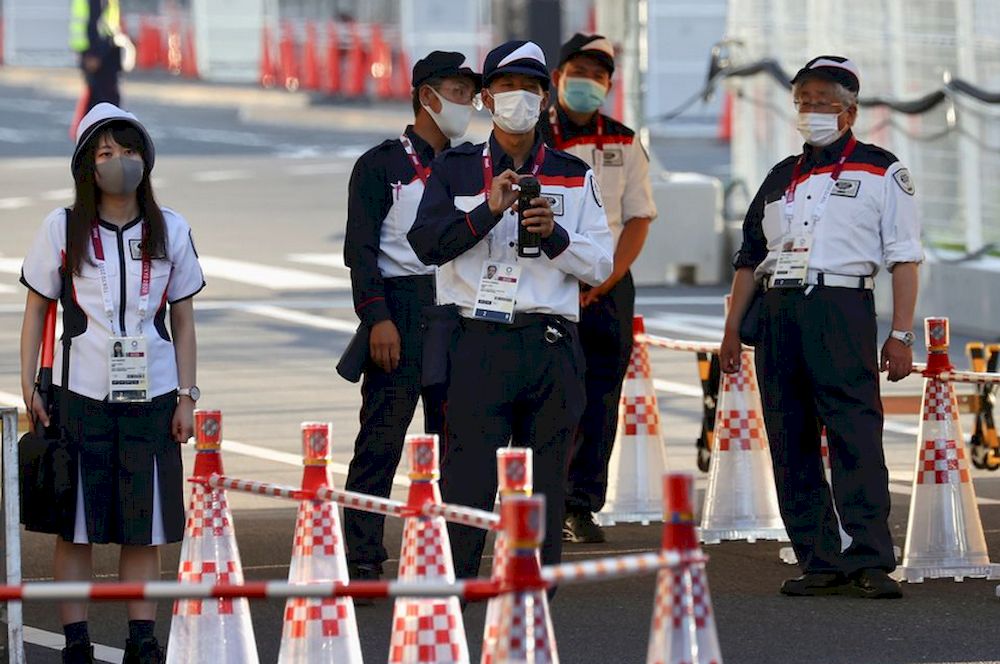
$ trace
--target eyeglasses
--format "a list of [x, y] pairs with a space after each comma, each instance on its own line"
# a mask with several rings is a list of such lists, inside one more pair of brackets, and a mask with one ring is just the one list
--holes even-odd
[[456, 103], [467, 104], [472, 103], [476, 96], [476, 93], [473, 87], [469, 86], [443, 84], [437, 88], [437, 91], [450, 100]]
[[814, 112], [825, 112], [842, 110], [845, 108], [843, 104], [835, 102], [819, 101], [815, 101], [793, 100], [794, 107], [797, 111]]

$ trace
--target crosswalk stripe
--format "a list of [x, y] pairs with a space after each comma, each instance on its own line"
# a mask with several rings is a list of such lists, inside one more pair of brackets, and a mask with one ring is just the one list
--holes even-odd
[[288, 261], [332, 268], [343, 269], [348, 269], [344, 261], [342, 253], [295, 253], [287, 255]]
[[200, 259], [201, 266], [207, 278], [216, 278], [280, 291], [295, 290], [332, 290], [349, 289], [351, 285], [350, 279], [333, 277], [295, 269], [283, 268], [250, 262], [203, 255]]

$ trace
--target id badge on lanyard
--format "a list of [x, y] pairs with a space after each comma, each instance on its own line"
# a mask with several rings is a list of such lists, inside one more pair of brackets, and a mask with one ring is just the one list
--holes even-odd
[[810, 215], [810, 222], [800, 232], [793, 232], [795, 195], [804, 157], [800, 157], [793, 169], [791, 182], [785, 194], [784, 214], [786, 223], [788, 229], [779, 253], [771, 286], [783, 288], [800, 288], [807, 285], [808, 269], [815, 230], [824, 213], [836, 182], [840, 176], [847, 160], [856, 146], [856, 139], [852, 136], [846, 145], [823, 190]]
[[[106, 352], [108, 371], [109, 401], [114, 403], [149, 402], [149, 385], [147, 344], [142, 332], [142, 326], [147, 314], [150, 299], [151, 261], [147, 252], [143, 249], [138, 320], [134, 335], [128, 335], [127, 330], [118, 326], [115, 319], [115, 312], [98, 223], [92, 223], [91, 228], [91, 240], [100, 277], [104, 309], [112, 332], [108, 339]], [[124, 281], [127, 277], [123, 272], [119, 277]]]
[[508, 324], [513, 322], [517, 291], [520, 279], [521, 269], [520, 265], [495, 262], [487, 260], [483, 265], [480, 281], [476, 296], [476, 301], [473, 312], [473, 318]]

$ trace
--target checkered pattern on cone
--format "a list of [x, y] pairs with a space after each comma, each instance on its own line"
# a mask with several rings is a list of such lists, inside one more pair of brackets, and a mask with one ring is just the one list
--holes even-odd
[[302, 501], [298, 511], [292, 555], [299, 557], [318, 555], [329, 556], [337, 555], [341, 542], [341, 538], [336, 504], [331, 502], [317, 503], [310, 501]]
[[[484, 630], [481, 664], [494, 664], [493, 650], [500, 633], [500, 621], [503, 595], [491, 598], [488, 602]], [[499, 580], [504, 578], [509, 562], [510, 552], [506, 534], [501, 530], [496, 536], [494, 546], [494, 555], [491, 580]]]
[[629, 362], [625, 380], [647, 379], [651, 378], [651, 367], [648, 352], [645, 344], [635, 343], [633, 347]]
[[752, 354], [744, 352], [741, 357], [741, 362], [739, 371], [732, 374], [723, 374], [722, 389], [723, 392], [732, 392], [755, 393], [758, 388], [756, 377], [753, 367], [754, 358]]
[[394, 610], [389, 658], [389, 664], [431, 663], [442, 664], [470, 662], [458, 598], [452, 597], [441, 599], [397, 600]]
[[937, 438], [924, 441], [917, 474], [917, 484], [948, 484], [967, 483], [971, 481], [970, 471], [964, 445], [955, 441], [942, 438]]
[[647, 664], [693, 664], [697, 654], [697, 663], [721, 664], [717, 637], [709, 593], [703, 565], [692, 565], [682, 570], [665, 569], [659, 573], [652, 622]]
[[715, 431], [717, 447], [720, 451], [766, 449], [763, 423], [758, 413], [754, 410], [744, 411], [719, 409]]
[[514, 592], [501, 596], [499, 631], [495, 645], [491, 652], [484, 651], [484, 663], [488, 655], [491, 662], [523, 662], [531, 664], [558, 664], [559, 659], [546, 596], [543, 590], [542, 591]]
[[957, 401], [952, 384], [948, 382], [944, 382], [930, 377], [926, 382], [923, 401], [922, 417], [924, 421], [937, 421], [952, 420], [958, 417], [958, 410]]
[[225, 492], [220, 489], [210, 489], [196, 483], [192, 488], [190, 507], [187, 514], [186, 529], [186, 536], [196, 538], [208, 535], [216, 537], [233, 537], [231, 516]]
[[[179, 581], [183, 583], [236, 584], [244, 583], [242, 572], [237, 563], [233, 561], [228, 561], [221, 565], [213, 561], [196, 562], [189, 560], [183, 560], [180, 566]], [[176, 601], [174, 607], [174, 615], [183, 616], [199, 616], [208, 614], [229, 615], [234, 614], [234, 600], [229, 597], [219, 599], [193, 599]], [[208, 608], [214, 606], [214, 611]]]
[[657, 401], [655, 395], [630, 397], [622, 395], [619, 409], [624, 435], [659, 435], [659, 418]]
[[445, 521], [440, 517], [433, 518], [413, 517], [405, 520], [398, 578], [405, 581], [418, 580], [436, 580], [453, 581], [455, 577], [449, 550], [446, 554], [448, 543]]
[[349, 617], [349, 606], [346, 598], [292, 598], [286, 603], [282, 638], [301, 639], [312, 637], [323, 637], [327, 638], [340, 637], [347, 634], [347, 621]]

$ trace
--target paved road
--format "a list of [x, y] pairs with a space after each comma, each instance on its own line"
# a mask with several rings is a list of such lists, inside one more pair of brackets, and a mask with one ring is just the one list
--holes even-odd
[[[300, 475], [298, 425], [305, 420], [333, 421], [335, 477], [341, 483], [357, 427], [358, 391], [333, 373], [333, 365], [355, 325], [346, 271], [341, 262], [347, 177], [354, 159], [368, 145], [399, 132], [400, 114], [375, 108], [370, 125], [350, 121], [337, 130], [330, 118], [356, 118], [358, 108], [228, 108], [218, 99], [238, 91], [209, 91], [210, 95], [188, 95], [184, 105], [165, 105], [160, 97], [134, 96], [129, 104], [151, 128], [157, 143], [156, 187], [161, 202], [182, 212], [191, 221], [210, 285], [196, 301], [203, 406], [224, 410], [227, 472], [235, 476], [296, 484]], [[937, 582], [908, 587], [905, 602], [873, 603], [847, 599], [793, 600], [777, 596], [776, 588], [793, 570], [777, 560], [778, 543], [727, 543], [711, 547], [709, 572], [724, 657], [730, 662], [953, 662], [1000, 661], [993, 630], [998, 609], [993, 581]], [[14, 85], [0, 73], [0, 212], [4, 237], [0, 255], [0, 400], [18, 401], [17, 342], [23, 294], [16, 281], [21, 256], [45, 213], [70, 201], [66, 129], [73, 103], [52, 86]], [[643, 662], [653, 595], [653, 578], [640, 578], [561, 590], [552, 610], [563, 662]], [[699, 389], [694, 359], [685, 354], [652, 351], [669, 467], [694, 471], [694, 442], [700, 423]], [[230, 495], [247, 577], [280, 579], [286, 577], [295, 507], [256, 497]], [[720, 337], [722, 288], [640, 288], [638, 306], [651, 332], [676, 337], [716, 340]], [[894, 499], [893, 528], [902, 546], [913, 469], [915, 417], [891, 417], [885, 439]], [[660, 535], [658, 525], [613, 527], [608, 545], [568, 547], [569, 559], [656, 549]], [[358, 610], [366, 661], [382, 661], [387, 651], [390, 608], [385, 604]], [[1000, 485], [993, 474], [974, 472], [987, 537], [994, 552], [1000, 547]], [[50, 606], [26, 606], [27, 624], [33, 628], [29, 662], [57, 662], [57, 652], [38, 643], [60, 628]], [[254, 624], [262, 661], [274, 661], [279, 643], [281, 604], [255, 603]], [[662, 143], [653, 150], [707, 172], [721, 173], [717, 146]], [[102, 604], [91, 609], [95, 641], [119, 649], [124, 639], [124, 609]], [[50, 541], [28, 534], [24, 545], [26, 578], [41, 579], [50, 576]], [[483, 608], [471, 606], [466, 615], [473, 653], [477, 655]], [[115, 573], [115, 551], [106, 547], [97, 553], [96, 572], [106, 579]], [[178, 547], [168, 547], [163, 562], [164, 579], [175, 576]], [[170, 606], [162, 606], [158, 631], [166, 638]], [[398, 549], [399, 529], [392, 526], [388, 534], [389, 551]], [[912, 379], [891, 389], [918, 392], [919, 381]], [[959, 349], [966, 339], [956, 332], [952, 340]], [[115, 652], [101, 650], [104, 661], [114, 661]], [[399, 482], [395, 495], [402, 498], [406, 482]]]

